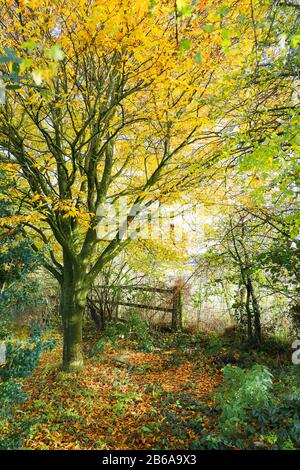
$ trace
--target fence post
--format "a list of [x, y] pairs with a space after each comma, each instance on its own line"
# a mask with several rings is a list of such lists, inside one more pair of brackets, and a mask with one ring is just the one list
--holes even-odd
[[172, 321], [172, 330], [175, 331], [180, 331], [182, 328], [182, 291], [180, 287], [175, 285], [173, 293], [173, 300]]

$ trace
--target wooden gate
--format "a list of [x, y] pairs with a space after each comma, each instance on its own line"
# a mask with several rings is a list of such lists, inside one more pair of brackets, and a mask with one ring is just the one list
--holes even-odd
[[[143, 286], [121, 285], [113, 285], [111, 286], [95, 286], [93, 290], [102, 290], [113, 289], [121, 294], [110, 303], [116, 306], [123, 306], [165, 312], [171, 313], [171, 326], [174, 331], [179, 331], [182, 327], [182, 290], [177, 286], [170, 288], [163, 288]], [[150, 304], [124, 301], [122, 298], [122, 292], [127, 290], [130, 291], [141, 291], [153, 293], [170, 294], [172, 302], [170, 307], [166, 307]], [[97, 297], [92, 294], [90, 301], [90, 311], [93, 303], [96, 307], [100, 302], [99, 297], [97, 301]]]

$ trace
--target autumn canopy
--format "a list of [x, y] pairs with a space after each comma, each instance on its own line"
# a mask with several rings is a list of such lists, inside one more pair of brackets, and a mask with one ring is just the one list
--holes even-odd
[[238, 2], [231, 0], [224, 6], [222, 2], [206, 0], [192, 2], [165, 0], [109, 0], [64, 0], [7, 0], [1, 2], [0, 47], [4, 54], [1, 60], [6, 84], [6, 99], [0, 110], [0, 170], [5, 173], [7, 182], [2, 197], [15, 207], [14, 215], [2, 218], [1, 225], [10, 229], [20, 224], [31, 239], [32, 247], [42, 253], [44, 266], [56, 277], [61, 286], [61, 310], [64, 328], [64, 368], [74, 372], [82, 367], [82, 318], [88, 292], [99, 272], [130, 242], [117, 232], [110, 241], [97, 238], [97, 226], [102, 223], [101, 208], [105, 203], [116, 204], [125, 196], [129, 202], [128, 220], [132, 222], [135, 216], [130, 207], [135, 204], [146, 206], [158, 200], [170, 201], [178, 197], [184, 188], [192, 189], [194, 184], [222, 169], [215, 166], [222, 154], [223, 146], [220, 130], [230, 129], [230, 114], [234, 108], [234, 97], [225, 105], [230, 89], [232, 77], [250, 53], [255, 39], [250, 20], [254, 2]]

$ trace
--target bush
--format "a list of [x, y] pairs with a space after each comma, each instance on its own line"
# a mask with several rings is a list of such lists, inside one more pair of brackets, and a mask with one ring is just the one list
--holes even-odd
[[46, 303], [46, 298], [42, 292], [43, 287], [41, 282], [38, 278], [34, 278], [24, 273], [23, 276], [18, 279], [12, 284], [0, 292], [0, 340], [5, 340], [13, 334], [14, 326], [18, 317], [20, 318], [27, 311], [32, 311], [33, 308]]
[[16, 311], [19, 313], [31, 307], [35, 307], [45, 303], [46, 299], [42, 292], [42, 286], [39, 279], [24, 275], [23, 277], [7, 288], [0, 294], [0, 311], [3, 312], [1, 316], [5, 313], [5, 317], [2, 319], [6, 320], [13, 317]]
[[22, 382], [17, 379], [27, 377], [31, 375], [34, 369], [38, 364], [41, 353], [49, 348], [53, 348], [54, 344], [51, 340], [43, 342], [42, 333], [37, 325], [33, 325], [30, 332], [30, 336], [28, 340], [24, 342], [19, 340], [15, 341], [11, 340], [7, 343], [7, 351], [6, 349], [7, 362], [4, 367], [0, 368], [0, 397], [0, 449], [18, 449], [22, 444], [22, 440], [21, 436], [27, 435], [30, 429], [30, 420], [24, 420], [17, 431], [6, 434], [7, 423], [11, 420], [16, 410], [17, 405], [23, 403], [28, 397], [22, 388]]
[[37, 365], [42, 352], [50, 348], [50, 349], [54, 347], [54, 343], [50, 341], [43, 342], [42, 338], [42, 334], [38, 326], [39, 325], [33, 325], [30, 332], [30, 336], [28, 340], [24, 342], [20, 341], [20, 340], [8, 342], [6, 352], [7, 362], [5, 366], [0, 369], [0, 376], [4, 381], [12, 378], [24, 378], [30, 376]]
[[257, 364], [247, 371], [245, 371], [239, 367], [227, 366], [223, 369], [224, 377], [224, 382], [216, 394], [216, 403], [219, 405], [221, 412], [219, 423], [222, 430], [222, 434], [229, 437], [244, 434], [245, 429], [251, 432], [254, 430], [248, 421], [250, 412], [260, 412], [268, 405], [272, 402], [273, 376], [267, 368], [261, 365]]
[[274, 449], [294, 449], [299, 448], [300, 444], [300, 380], [299, 371], [296, 366], [286, 366], [277, 373], [274, 389], [275, 398], [272, 404], [264, 409], [261, 413], [255, 412], [252, 415], [257, 421], [262, 438]]
[[153, 348], [153, 341], [149, 329], [148, 325], [145, 321], [141, 319], [139, 315], [135, 314], [131, 314], [127, 323], [128, 333], [132, 335], [136, 340], [139, 348], [148, 352], [151, 352]]
[[[269, 369], [257, 364], [247, 371], [229, 365], [223, 369], [224, 375], [224, 383], [217, 391], [215, 395], [220, 415], [216, 427], [216, 432], [208, 432], [204, 429], [199, 435], [199, 440], [193, 443], [193, 449], [253, 449], [262, 448], [276, 450], [290, 450], [299, 449], [300, 443], [300, 381], [299, 374], [296, 368], [285, 368], [274, 381]], [[210, 416], [214, 416], [215, 411], [212, 407], [209, 412]]]
[[93, 350], [93, 353], [102, 352], [105, 346], [105, 343], [110, 342], [108, 341], [115, 343], [119, 340], [125, 338], [130, 338], [135, 344], [137, 348], [149, 352], [153, 349], [153, 341], [147, 323], [138, 316], [138, 315], [131, 313], [126, 321], [119, 321], [112, 323], [106, 328], [105, 333], [105, 337], [100, 339], [97, 344]]
[[0, 421], [9, 418], [13, 413], [16, 404], [25, 402], [28, 396], [22, 389], [22, 384], [18, 381], [13, 379], [0, 384]]
[[9, 336], [10, 332], [10, 324], [8, 320], [5, 321], [5, 320], [0, 319], [0, 341], [4, 340]]

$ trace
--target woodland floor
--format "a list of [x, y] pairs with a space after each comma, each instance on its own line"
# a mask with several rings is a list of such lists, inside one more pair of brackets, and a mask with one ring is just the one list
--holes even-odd
[[[187, 333], [154, 333], [151, 352], [140, 351], [140, 342], [123, 335], [117, 337], [101, 336], [95, 337], [95, 330], [86, 330], [85, 345], [85, 366], [83, 371], [76, 375], [65, 374], [60, 368], [62, 352], [60, 335], [54, 334], [55, 348], [43, 353], [39, 364], [30, 377], [22, 380], [24, 390], [29, 398], [16, 409], [4, 432], [7, 436], [21, 438], [21, 448], [39, 450], [86, 450], [90, 449], [105, 450], [120, 450], [195, 449], [207, 435], [219, 436], [220, 432], [218, 425], [219, 411], [215, 404], [214, 390], [221, 385], [223, 380], [222, 368], [229, 362], [247, 369], [257, 363], [264, 364], [273, 370], [278, 368], [284, 372], [290, 360], [287, 348], [275, 352], [273, 345], [270, 350], [251, 352], [237, 347], [234, 340], [216, 336], [194, 335]], [[272, 437], [279, 424], [286, 423], [290, 426], [297, 422], [295, 412], [288, 409], [275, 412], [275, 420], [270, 426]], [[263, 440], [261, 444], [270, 449], [272, 445], [258, 430], [255, 436], [250, 434], [230, 448], [252, 447], [251, 442]], [[287, 384], [287, 391], [297, 390], [294, 375]], [[290, 447], [288, 436], [285, 426], [283, 430], [284, 439]]]
[[[87, 358], [84, 370], [80, 374], [73, 376], [60, 371], [59, 366], [61, 359], [61, 345], [43, 355], [39, 365], [32, 376], [24, 381], [24, 389], [30, 397], [20, 408], [14, 418], [15, 430], [21, 430], [25, 415], [30, 421], [30, 436], [25, 441], [23, 448], [28, 449], [167, 449], [188, 449], [197, 436], [190, 425], [185, 427], [184, 423], [199, 417], [199, 403], [208, 403], [214, 388], [221, 383], [221, 372], [210, 365], [200, 351], [192, 350], [181, 354], [179, 350], [165, 349], [150, 353], [131, 350], [120, 340], [117, 345], [107, 344], [103, 352]], [[200, 418], [202, 427], [208, 430], [211, 424], [204, 412]]]

